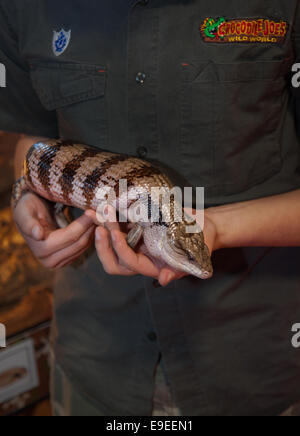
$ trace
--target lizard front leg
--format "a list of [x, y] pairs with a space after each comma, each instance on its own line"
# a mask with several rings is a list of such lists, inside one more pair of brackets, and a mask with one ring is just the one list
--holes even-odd
[[139, 224], [135, 224], [135, 225], [130, 231], [127, 237], [127, 242], [129, 246], [134, 250], [141, 239], [143, 235], [144, 230], [142, 226]]

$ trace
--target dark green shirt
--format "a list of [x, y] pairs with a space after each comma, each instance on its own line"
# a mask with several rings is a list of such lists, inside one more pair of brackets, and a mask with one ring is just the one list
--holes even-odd
[[[300, 58], [300, 22], [297, 18], [298, 0], [230, 0], [226, 2], [219, 0], [88, 0], [0, 0], [0, 61], [7, 67], [7, 88], [0, 90], [0, 129], [45, 136], [72, 139], [116, 152], [123, 152], [158, 161], [168, 167], [179, 185], [205, 186], [206, 206], [242, 201], [290, 191], [300, 187], [299, 142], [296, 131], [297, 93], [291, 89], [290, 74], [292, 64]], [[300, 321], [300, 249], [241, 248], [217, 252], [214, 256], [215, 276], [206, 282], [189, 277], [163, 289], [150, 279], [106, 276], [94, 252], [79, 266], [70, 267], [60, 273], [56, 289], [55, 307], [57, 360], [79, 389], [95, 402], [104, 414], [146, 415], [151, 413], [154, 369], [161, 352], [177, 404], [185, 415], [277, 415], [300, 398], [300, 352], [291, 346], [292, 325]]]

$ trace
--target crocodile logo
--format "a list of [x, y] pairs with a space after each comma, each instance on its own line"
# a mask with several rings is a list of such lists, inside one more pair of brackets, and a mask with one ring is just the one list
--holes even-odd
[[226, 20], [222, 17], [215, 20], [212, 18], [207, 18], [204, 23], [203, 26], [204, 32], [206, 36], [212, 40], [218, 40], [223, 37], [218, 33], [219, 26], [220, 27]]
[[273, 44], [284, 43], [289, 27], [288, 22], [269, 19], [257, 18], [259, 19], [236, 19], [228, 20], [223, 17], [216, 18], [208, 17], [203, 22], [200, 27], [200, 32], [205, 43], [269, 43]]

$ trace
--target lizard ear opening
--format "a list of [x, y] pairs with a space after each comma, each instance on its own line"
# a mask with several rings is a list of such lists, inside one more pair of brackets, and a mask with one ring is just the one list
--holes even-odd
[[187, 256], [189, 261], [191, 262], [195, 262], [197, 260], [192, 256], [194, 255], [191, 255], [188, 251]]

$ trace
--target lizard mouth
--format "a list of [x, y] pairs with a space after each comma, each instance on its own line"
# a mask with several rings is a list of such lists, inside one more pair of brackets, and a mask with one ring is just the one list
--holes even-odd
[[208, 279], [212, 277], [212, 271], [207, 271], [196, 261], [189, 258], [188, 254], [183, 251], [177, 247], [174, 247], [170, 242], [167, 236], [165, 236], [164, 241], [161, 248], [163, 257], [166, 262], [173, 268], [178, 271], [186, 273], [192, 275], [201, 279]]

